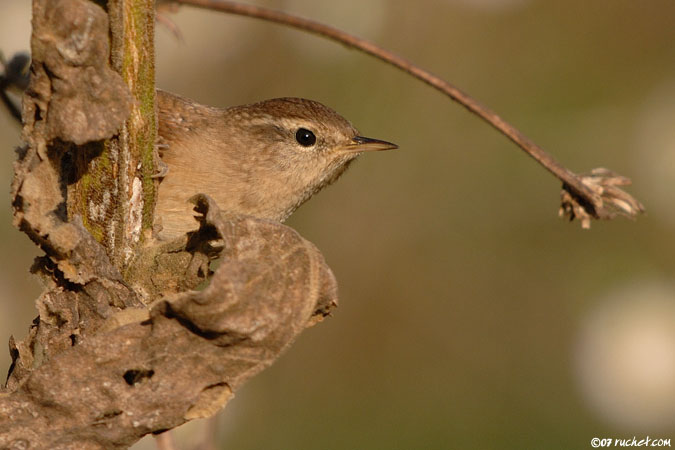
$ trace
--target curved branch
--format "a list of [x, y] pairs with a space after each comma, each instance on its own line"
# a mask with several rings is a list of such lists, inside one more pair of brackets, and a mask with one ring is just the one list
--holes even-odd
[[[375, 57], [413, 76], [448, 96], [482, 119], [507, 137], [556, 177], [563, 182], [563, 192], [573, 199], [575, 208], [582, 210], [588, 216], [599, 219], [609, 219], [619, 214], [633, 217], [644, 210], [642, 205], [630, 196], [632, 209], [614, 208], [607, 205], [614, 205], [614, 198], [608, 193], [598, 191], [586, 183], [584, 178], [574, 173], [565, 167], [517, 129], [494, 112], [447, 81], [423, 69], [402, 57], [373, 43], [328, 25], [312, 20], [269, 8], [244, 4], [226, 0], [175, 0], [175, 3], [189, 5], [201, 8], [260, 19], [292, 27], [324, 37]], [[563, 211], [572, 219], [580, 217], [568, 213], [563, 204]], [[629, 195], [622, 191], [623, 196]]]

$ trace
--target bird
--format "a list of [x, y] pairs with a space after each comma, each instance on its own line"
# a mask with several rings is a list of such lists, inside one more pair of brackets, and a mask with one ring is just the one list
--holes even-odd
[[361, 153], [399, 148], [391, 142], [361, 136], [351, 123], [332, 109], [316, 101], [290, 97], [271, 99], [252, 104], [222, 108], [203, 105], [187, 98], [158, 89], [156, 97], [158, 126], [159, 154], [165, 168], [161, 173], [155, 212], [155, 225], [159, 239], [173, 239], [198, 228], [190, 198], [199, 193], [210, 195], [224, 212], [283, 222], [301, 205], [326, 186], [336, 181]]

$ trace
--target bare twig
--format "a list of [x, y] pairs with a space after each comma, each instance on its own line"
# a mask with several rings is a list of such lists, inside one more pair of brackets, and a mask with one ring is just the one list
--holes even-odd
[[[182, 4], [275, 22], [322, 36], [371, 55], [415, 77], [445, 94], [491, 125], [511, 140], [555, 176], [563, 182], [563, 189], [588, 216], [599, 219], [609, 219], [619, 214], [632, 217], [643, 211], [642, 205], [631, 197], [634, 208], [629, 210], [623, 209], [617, 211], [605, 206], [602, 195], [586, 183], [583, 178], [570, 171], [518, 130], [495, 113], [450, 83], [436, 76], [394, 53], [365, 40], [328, 25], [273, 9], [239, 3], [227, 0], [175, 0], [175, 3]], [[575, 218], [574, 214], [570, 216], [571, 220]]]
[[3, 68], [0, 72], [0, 100], [7, 108], [12, 117], [21, 123], [21, 108], [12, 100], [8, 94], [8, 90], [14, 90], [22, 93], [28, 85], [30, 62], [30, 57], [25, 53], [17, 53], [8, 62], [0, 50], [0, 64]]

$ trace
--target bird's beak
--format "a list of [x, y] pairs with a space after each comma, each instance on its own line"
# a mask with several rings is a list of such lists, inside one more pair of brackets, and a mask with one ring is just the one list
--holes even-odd
[[357, 153], [369, 151], [379, 151], [399, 148], [398, 145], [386, 141], [359, 136], [355, 136], [348, 144], [343, 147], [343, 151]]

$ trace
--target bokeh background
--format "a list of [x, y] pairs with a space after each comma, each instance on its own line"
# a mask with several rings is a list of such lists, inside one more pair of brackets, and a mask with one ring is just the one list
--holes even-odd
[[[300, 96], [319, 100], [345, 115], [367, 136], [395, 141], [401, 150], [364, 156], [340, 181], [302, 207], [288, 222], [321, 249], [340, 284], [340, 306], [332, 317], [304, 334], [275, 365], [248, 383], [218, 417], [217, 438], [222, 449], [305, 449], [590, 448], [591, 438], [675, 437], [675, 1], [571, 0], [565, 2], [525, 0], [346, 0], [340, 1], [272, 0], [255, 2], [312, 17], [377, 42], [458, 85], [506, 118], [573, 170], [581, 172], [603, 165], [634, 179], [630, 191], [646, 204], [647, 214], [638, 219], [596, 223], [587, 231], [556, 218], [560, 184], [506, 139], [437, 92], [379, 62], [329, 41], [254, 20], [183, 8], [173, 17], [185, 40], [179, 43], [164, 27], [157, 30], [157, 86], [214, 105], [227, 106], [280, 96]], [[23, 337], [36, 313], [33, 303], [41, 288], [27, 271], [38, 252], [26, 237], [12, 228], [9, 195], [0, 196], [0, 341]], [[25, 0], [0, 0], [0, 48], [7, 54], [28, 48], [30, 10]], [[7, 114], [0, 114], [0, 183], [8, 189], [19, 131]], [[194, 423], [177, 432], [179, 444], [188, 449], [204, 432], [204, 424]], [[10, 360], [5, 350], [0, 356], [0, 372], [6, 373]], [[137, 448], [152, 448], [147, 438]]]

